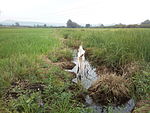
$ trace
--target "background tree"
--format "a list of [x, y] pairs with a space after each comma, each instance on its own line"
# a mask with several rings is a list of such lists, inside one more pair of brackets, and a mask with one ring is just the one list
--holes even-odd
[[70, 28], [79, 28], [82, 27], [78, 24], [74, 22], [69, 19], [67, 22], [67, 27]]
[[145, 28], [150, 28], [150, 20], [146, 20], [143, 22], [141, 22], [140, 27]]
[[142, 24], [150, 24], [150, 20], [146, 20], [143, 22], [140, 23]]
[[86, 28], [90, 28], [91, 25], [90, 24], [86, 24], [85, 26]]
[[103, 28], [105, 26], [102, 24], [99, 26]]
[[44, 27], [47, 27], [46, 23], [45, 25], [44, 23]]
[[17, 26], [20, 26], [19, 22], [17, 22], [16, 21], [15, 26], [19, 27]]

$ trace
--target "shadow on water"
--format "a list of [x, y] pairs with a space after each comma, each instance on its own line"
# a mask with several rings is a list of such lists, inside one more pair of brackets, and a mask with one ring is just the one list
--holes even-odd
[[[92, 67], [90, 63], [86, 60], [85, 59], [85, 55], [84, 57], [85, 52], [82, 47], [81, 45], [78, 50], [79, 51], [75, 50], [74, 53], [74, 58], [72, 62], [76, 64], [74, 68], [72, 70], [68, 70], [68, 71], [76, 73], [76, 78], [75, 78], [72, 80], [74, 83], [78, 83], [80, 80], [80, 84], [86, 89], [90, 88], [93, 82], [97, 80], [98, 78], [98, 77], [95, 71], [96, 71], [96, 69]], [[93, 111], [93, 113], [106, 113], [110, 112], [111, 113], [131, 113], [131, 112], [133, 109], [135, 105], [135, 101], [132, 99], [129, 100], [129, 101], [122, 105], [118, 106], [107, 106], [99, 105], [99, 104], [97, 105], [89, 95], [86, 95], [85, 99], [85, 103], [86, 107], [91, 108]]]

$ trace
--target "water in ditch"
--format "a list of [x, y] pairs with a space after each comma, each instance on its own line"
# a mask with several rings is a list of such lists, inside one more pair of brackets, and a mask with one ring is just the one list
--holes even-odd
[[[72, 70], [68, 70], [68, 71], [76, 73], [76, 79], [75, 77], [72, 81], [75, 83], [79, 83], [79, 81], [81, 85], [86, 89], [90, 88], [93, 82], [97, 80], [98, 78], [98, 77], [95, 71], [96, 71], [96, 69], [92, 67], [90, 63], [86, 60], [84, 55], [85, 53], [85, 49], [84, 51], [81, 45], [79, 48], [79, 49], [74, 51], [74, 56], [73, 63], [75, 63], [76, 64], [74, 68]], [[112, 113], [131, 113], [131, 112], [133, 109], [135, 105], [135, 101], [132, 99], [131, 99], [126, 103], [124, 105], [118, 106], [105, 106], [97, 105], [89, 95], [86, 95], [85, 99], [85, 103], [86, 107], [91, 108], [93, 112], [94, 113], [108, 113], [110, 111]]]

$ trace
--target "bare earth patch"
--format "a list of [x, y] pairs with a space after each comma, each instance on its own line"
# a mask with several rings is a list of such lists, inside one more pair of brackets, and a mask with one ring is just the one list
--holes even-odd
[[58, 66], [64, 69], [72, 69], [75, 65], [73, 62], [69, 61], [64, 61], [56, 62], [52, 62], [47, 56], [43, 56], [42, 58], [44, 62], [45, 61], [47, 64], [51, 64], [57, 66]]

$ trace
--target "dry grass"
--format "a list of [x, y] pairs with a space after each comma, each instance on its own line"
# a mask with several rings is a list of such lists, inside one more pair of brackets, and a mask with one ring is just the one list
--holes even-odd
[[97, 80], [89, 89], [90, 94], [97, 103], [106, 104], [111, 103], [116, 104], [118, 105], [123, 103], [127, 101], [130, 97], [130, 92], [129, 88], [131, 87], [131, 82], [130, 84], [129, 80], [123, 78], [125, 77], [119, 76], [114, 75], [116, 74], [111, 74], [109, 75], [104, 75], [100, 77], [101, 78]]
[[102, 75], [106, 75], [110, 74], [115, 73], [118, 75], [123, 76], [126, 78], [130, 78], [135, 74], [140, 71], [140, 67], [141, 68], [138, 62], [132, 62], [130, 63], [129, 63], [125, 65], [121, 66], [117, 68], [118, 67], [109, 67], [104, 65], [98, 66], [96, 66], [96, 71], [99, 76]]
[[72, 61], [71, 63], [71, 59], [70, 61], [64, 60], [65, 61], [54, 62], [49, 59], [48, 56], [41, 56], [41, 58], [39, 59], [41, 59], [47, 64], [49, 64], [57, 66], [63, 69], [72, 69], [75, 65]]
[[150, 111], [150, 99], [149, 101], [150, 97], [148, 100], [141, 100], [136, 103], [136, 106], [134, 110], [133, 109], [133, 113], [149, 113]]

